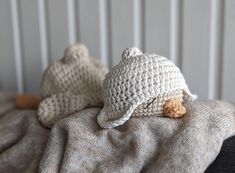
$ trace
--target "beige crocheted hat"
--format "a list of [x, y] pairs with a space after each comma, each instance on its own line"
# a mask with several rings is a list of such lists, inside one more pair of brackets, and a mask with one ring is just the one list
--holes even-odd
[[48, 67], [44, 73], [41, 85], [41, 92], [44, 98], [45, 98], [54, 94], [69, 92], [76, 95], [81, 94], [88, 96], [90, 105], [103, 104], [103, 98], [102, 94], [103, 82], [105, 75], [109, 70], [95, 58], [89, 56], [89, 52], [85, 45], [78, 43], [73, 45], [72, 45], [67, 48], [64, 53], [64, 57], [55, 62]]
[[112, 128], [123, 124], [132, 116], [141, 116], [162, 114], [164, 105], [168, 100], [177, 98], [183, 101], [195, 100], [196, 96], [191, 94], [183, 76], [178, 67], [172, 62], [166, 58], [158, 55], [150, 54], [144, 54], [136, 48], [125, 49], [122, 55], [122, 59], [120, 63], [113, 68], [106, 76], [104, 83], [104, 107], [97, 119], [99, 124], [103, 128]]
[[40, 104], [38, 110], [38, 119], [43, 125], [47, 127], [51, 127], [58, 121], [66, 117], [87, 107], [94, 106], [103, 106], [103, 97], [102, 93], [103, 87], [103, 82], [105, 75], [108, 71], [107, 67], [102, 64], [96, 59], [90, 56], [87, 48], [82, 44], [75, 44], [70, 46], [65, 50], [63, 58], [60, 59], [50, 64], [44, 73], [41, 85], [41, 92], [43, 96], [44, 100]]

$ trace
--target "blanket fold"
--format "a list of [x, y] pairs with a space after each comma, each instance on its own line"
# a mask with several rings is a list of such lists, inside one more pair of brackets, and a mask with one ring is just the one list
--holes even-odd
[[50, 131], [41, 126], [37, 120], [35, 111], [27, 110], [16, 110], [14, 100], [14, 94], [8, 94], [0, 92], [0, 152], [0, 173], [9, 173], [14, 172], [21, 173], [27, 173], [38, 172], [38, 168], [39, 162], [43, 153]]
[[209, 101], [205, 102], [197, 102], [185, 105], [189, 110], [187, 116], [181, 119], [172, 119], [160, 117], [136, 118], [132, 118], [122, 126], [112, 129], [101, 129], [96, 121], [96, 117], [100, 110], [99, 108], [89, 108], [59, 122], [54, 126], [51, 132], [48, 144], [40, 164], [40, 171], [44, 172], [119, 172], [128, 173], [143, 172], [172, 173], [201, 173], [205, 171], [208, 166], [216, 158], [225, 139], [235, 134], [235, 108], [233, 104], [216, 101]]
[[15, 110], [14, 100], [14, 96], [9, 97], [0, 92], [0, 140], [0, 172], [39, 172], [59, 172], [141, 172], [156, 172], [160, 173], [175, 172], [186, 172], [202, 173], [214, 161], [220, 150], [224, 140], [235, 134], [235, 108], [234, 104], [217, 101], [210, 101], [196, 102], [185, 105], [188, 111], [187, 115], [180, 119], [172, 119], [161, 117], [153, 117], [132, 118], [122, 126], [111, 129], [102, 129], [97, 123], [97, 116], [102, 108], [88, 108], [72, 115], [60, 121], [52, 128], [51, 132], [47, 129], [40, 125], [36, 118], [36, 112], [28, 110]]

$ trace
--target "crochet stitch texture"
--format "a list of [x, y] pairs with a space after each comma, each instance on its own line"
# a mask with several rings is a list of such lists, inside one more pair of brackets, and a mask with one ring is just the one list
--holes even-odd
[[112, 128], [123, 124], [132, 116], [155, 115], [161, 115], [163, 112], [163, 105], [170, 99], [178, 99], [184, 101], [192, 100], [197, 97], [191, 94], [183, 76], [178, 67], [172, 62], [166, 58], [155, 54], [144, 54], [136, 48], [125, 49], [122, 55], [122, 59], [120, 63], [114, 67], [106, 76], [104, 83], [104, 107], [97, 119], [99, 124], [103, 128]]
[[44, 98], [44, 99], [39, 106], [38, 113], [38, 118], [41, 123], [46, 127], [50, 127], [54, 124], [59, 120], [78, 111], [90, 106], [103, 106], [103, 97], [102, 92], [103, 84], [103, 80], [108, 69], [97, 60], [89, 56], [89, 53], [86, 47], [82, 44], [75, 44], [65, 49], [64, 57], [49, 66], [44, 73], [41, 85], [41, 92]]

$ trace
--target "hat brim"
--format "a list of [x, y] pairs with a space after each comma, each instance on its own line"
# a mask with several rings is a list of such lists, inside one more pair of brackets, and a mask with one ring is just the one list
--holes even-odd
[[183, 92], [184, 97], [183, 98], [184, 101], [192, 101], [197, 99], [198, 98], [197, 95], [192, 94], [188, 89], [184, 89]]
[[[123, 113], [123, 111], [117, 116], [116, 114], [115, 117], [118, 117], [113, 119], [108, 118], [113, 116], [109, 113], [109, 115], [108, 117], [104, 109], [102, 109], [100, 113], [99, 113], [97, 117], [97, 121], [100, 126], [100, 127], [105, 128], [111, 128], [116, 127], [122, 125], [128, 120], [129, 120], [131, 116], [134, 112], [137, 107], [144, 102], [150, 99], [151, 98], [147, 98], [144, 100], [142, 100], [136, 103], [131, 106]], [[183, 94], [184, 92], [183, 100], [186, 101], [192, 101], [196, 99], [197, 99], [197, 95], [193, 95], [189, 90], [185, 89], [183, 89]]]
[[97, 117], [97, 121], [100, 126], [100, 127], [105, 128], [111, 128], [116, 127], [122, 125], [128, 120], [129, 120], [131, 116], [137, 107], [142, 103], [144, 102], [142, 101], [139, 103], [137, 103], [131, 106], [126, 110], [124, 114], [123, 113], [123, 112], [119, 114], [121, 115], [115, 116], [119, 118], [112, 119], [108, 118], [113, 116], [110, 116], [112, 115], [106, 116], [106, 113], [104, 109], [102, 109], [100, 113], [99, 113]]

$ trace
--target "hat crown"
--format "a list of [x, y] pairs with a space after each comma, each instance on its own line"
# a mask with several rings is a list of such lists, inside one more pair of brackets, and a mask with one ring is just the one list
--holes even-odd
[[147, 97], [160, 95], [162, 93], [170, 92], [176, 90], [186, 88], [186, 85], [183, 77], [178, 67], [175, 66], [171, 61], [167, 60], [167, 58], [152, 54], [133, 54], [130, 56], [124, 56], [128, 58], [124, 59], [107, 74], [104, 83], [104, 97], [105, 103], [109, 110], [117, 111], [119, 109], [124, 109], [129, 107], [127, 106], [134, 104], [134, 102], [138, 100], [147, 98]]
[[89, 96], [91, 102], [95, 104], [98, 103], [103, 103], [103, 97], [102, 93], [103, 87], [103, 81], [108, 70], [106, 67], [94, 58], [90, 57], [88, 50], [85, 45], [77, 43], [77, 44], [72, 45], [67, 48], [64, 53], [65, 56], [49, 65], [43, 75], [41, 86], [41, 92], [43, 97], [48, 97], [55, 94], [60, 93], [70, 92], [77, 95], [82, 94]]

